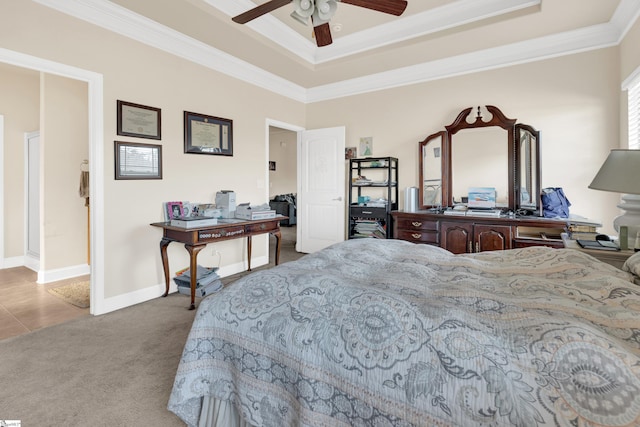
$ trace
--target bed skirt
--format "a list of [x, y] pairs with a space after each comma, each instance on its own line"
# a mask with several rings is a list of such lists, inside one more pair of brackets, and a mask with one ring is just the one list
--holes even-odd
[[220, 400], [209, 396], [203, 397], [202, 407], [199, 420], [198, 427], [252, 427], [252, 425], [244, 421], [233, 404], [229, 401]]

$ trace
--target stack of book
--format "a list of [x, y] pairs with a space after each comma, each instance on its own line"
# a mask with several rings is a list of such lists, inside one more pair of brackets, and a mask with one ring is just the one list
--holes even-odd
[[[217, 267], [212, 268], [208, 268], [198, 265], [197, 268], [196, 279], [197, 277], [196, 285], [195, 296], [199, 297], [203, 297], [211, 294], [217, 292], [222, 289], [223, 285], [217, 272]], [[177, 284], [179, 292], [186, 295], [191, 295], [191, 272], [189, 266], [177, 272], [174, 281]]]
[[379, 221], [373, 220], [357, 220], [354, 229], [354, 237], [363, 237], [386, 238], [386, 231], [383, 225]]

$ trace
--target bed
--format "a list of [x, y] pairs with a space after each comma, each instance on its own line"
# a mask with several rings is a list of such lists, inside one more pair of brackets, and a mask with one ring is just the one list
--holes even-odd
[[200, 302], [176, 375], [168, 408], [189, 425], [330, 426], [640, 426], [640, 286], [633, 284], [633, 273], [622, 271], [575, 250], [540, 247], [456, 255], [437, 247], [396, 240], [358, 239], [346, 241], [274, 268], [252, 273]]

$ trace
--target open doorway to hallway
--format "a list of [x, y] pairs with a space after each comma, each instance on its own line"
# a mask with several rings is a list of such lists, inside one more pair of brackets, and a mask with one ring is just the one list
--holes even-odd
[[295, 249], [297, 230], [297, 132], [290, 130], [269, 125], [269, 165], [268, 182], [270, 207], [280, 214], [290, 217], [280, 223], [283, 242], [292, 244]]

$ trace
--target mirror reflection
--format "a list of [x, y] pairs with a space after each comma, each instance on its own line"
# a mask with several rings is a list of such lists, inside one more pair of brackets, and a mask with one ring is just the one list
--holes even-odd
[[531, 209], [535, 210], [537, 207], [537, 200], [536, 198], [539, 185], [538, 166], [538, 141], [537, 132], [529, 127], [518, 127], [517, 132], [520, 165], [519, 166], [520, 173], [519, 175], [520, 207], [524, 209]]
[[507, 133], [504, 129], [497, 127], [484, 127], [486, 128], [463, 129], [451, 137], [451, 164], [452, 194], [454, 204], [465, 202], [470, 188], [485, 187], [496, 188], [496, 207], [508, 207], [508, 171], [509, 161], [508, 152]]
[[442, 206], [442, 153], [443, 145], [442, 136], [437, 136], [422, 145], [422, 161], [423, 165], [422, 174], [422, 193], [423, 205], [433, 206], [438, 207]]

